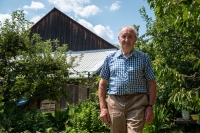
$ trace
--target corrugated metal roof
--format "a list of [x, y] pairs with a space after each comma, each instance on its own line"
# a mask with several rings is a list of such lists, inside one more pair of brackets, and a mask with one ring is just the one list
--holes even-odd
[[[71, 56], [78, 56], [83, 55], [82, 59], [78, 63], [79, 65], [75, 67], [74, 66], [74, 70], [81, 74], [82, 78], [88, 78], [88, 72], [91, 75], [97, 73], [101, 68], [103, 64], [105, 57], [109, 54], [113, 52], [117, 51], [117, 49], [103, 49], [99, 50], [92, 50], [86, 51], [72, 52]], [[81, 78], [81, 77], [73, 72], [74, 73], [70, 75], [70, 78]]]

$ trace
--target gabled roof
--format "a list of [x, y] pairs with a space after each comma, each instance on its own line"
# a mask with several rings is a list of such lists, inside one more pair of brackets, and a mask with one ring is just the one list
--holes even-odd
[[35, 33], [40, 34], [44, 42], [45, 41], [50, 39], [53, 40], [58, 39], [60, 45], [64, 44], [68, 44], [68, 49], [72, 51], [83, 51], [90, 50], [107, 49], [111, 49], [116, 48], [116, 47], [97, 35], [86, 28], [65, 14], [60, 11], [56, 8], [53, 8], [52, 10], [41, 19], [34, 25], [32, 26], [31, 30], [31, 34]]
[[70, 75], [70, 78], [89, 78], [88, 76], [95, 74], [100, 70], [103, 64], [104, 60], [107, 55], [116, 51], [118, 50], [116, 49], [104, 49], [100, 50], [94, 50], [86, 51], [72, 52], [71, 56], [79, 56], [83, 54], [83, 57], [79, 63], [78, 63], [79, 65], [74, 68], [74, 70], [81, 74], [82, 77], [78, 76], [80, 75], [74, 74]]

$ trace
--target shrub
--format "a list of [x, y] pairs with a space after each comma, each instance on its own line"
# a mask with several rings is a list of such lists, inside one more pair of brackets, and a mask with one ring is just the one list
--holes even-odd
[[68, 121], [70, 116], [69, 115], [69, 108], [68, 108], [64, 110], [56, 110], [55, 113], [46, 113], [45, 115], [47, 119], [53, 123], [52, 128], [57, 131], [65, 130], [65, 123], [66, 125], [70, 123]]
[[10, 133], [22, 132], [27, 130], [28, 131], [33, 132], [40, 131], [42, 132], [46, 129], [52, 126], [53, 124], [52, 122], [45, 118], [44, 114], [35, 110], [31, 110], [23, 111], [22, 109], [18, 108], [7, 108], [0, 116], [1, 121], [0, 122], [1, 127], [6, 131], [7, 131]]
[[71, 121], [73, 124], [73, 128], [78, 132], [82, 132], [87, 133], [94, 132], [96, 133], [101, 132], [101, 133], [105, 132], [109, 132], [109, 128], [104, 124], [100, 121], [99, 116], [99, 107], [97, 103], [89, 101], [88, 101], [81, 103], [74, 107], [73, 116], [73, 117]]

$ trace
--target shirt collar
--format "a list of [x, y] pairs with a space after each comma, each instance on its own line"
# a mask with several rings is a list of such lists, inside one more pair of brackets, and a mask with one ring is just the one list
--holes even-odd
[[[116, 53], [116, 57], [118, 57], [123, 56], [121, 49], [119, 49]], [[137, 52], [134, 48], [129, 56], [133, 56], [137, 57]]]

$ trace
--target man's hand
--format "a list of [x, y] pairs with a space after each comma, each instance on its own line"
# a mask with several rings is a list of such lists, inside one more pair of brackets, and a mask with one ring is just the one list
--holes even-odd
[[103, 123], [108, 124], [109, 124], [111, 120], [110, 121], [110, 117], [109, 112], [107, 108], [102, 108], [104, 109], [101, 109], [100, 115], [100, 119]]
[[153, 121], [154, 117], [154, 115], [153, 108], [149, 106], [148, 106], [145, 111], [145, 124], [149, 124]]

